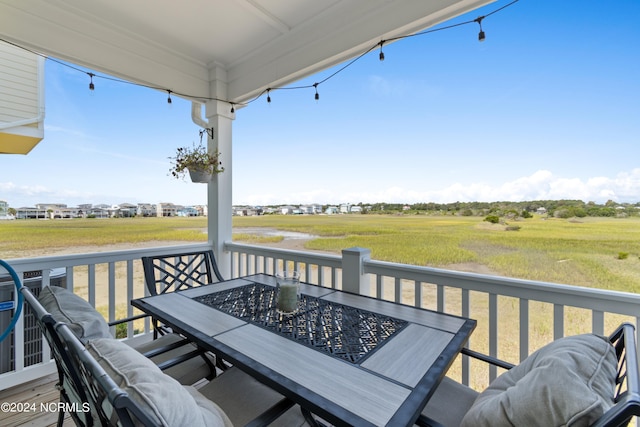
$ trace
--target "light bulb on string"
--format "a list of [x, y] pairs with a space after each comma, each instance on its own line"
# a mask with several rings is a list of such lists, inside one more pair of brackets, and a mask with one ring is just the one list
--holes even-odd
[[[462, 25], [477, 23], [479, 26], [478, 41], [483, 42], [487, 39], [482, 26], [483, 19], [499, 12], [519, 2], [519, 0], [511, 0], [508, 4], [477, 18], [456, 24], [433, 29], [426, 30], [418, 33], [402, 36], [394, 37], [389, 40], [391, 42], [409, 37], [420, 36], [432, 33], [436, 31], [445, 30]], [[374, 45], [339, 69], [321, 82], [322, 83], [336, 76], [352, 65], [358, 60], [379, 46], [379, 59], [382, 63], [385, 59], [383, 47], [387, 40], [381, 40]], [[38, 54], [47, 60], [52, 61], [86, 74], [90, 77], [90, 81], [89, 85], [90, 95], [94, 95], [95, 87], [92, 77], [99, 77], [104, 79], [133, 84], [137, 83], [125, 82], [115, 78], [111, 78], [104, 76], [98, 76], [95, 74], [64, 63], [60, 61]], [[229, 104], [231, 114], [235, 113], [235, 104], [228, 100], [204, 97], [200, 97], [201, 99], [209, 101], [213, 100], [223, 102]], [[144, 85], [137, 85], [160, 90], [164, 90], [168, 93], [167, 102], [171, 107], [172, 101], [171, 95], [172, 91], [159, 87], [155, 87]], [[259, 99], [264, 94], [264, 90], [254, 98], [245, 103], [240, 104], [244, 106]], [[271, 104], [270, 90], [275, 89], [285, 89], [280, 87], [266, 89], [267, 95], [267, 102]], [[319, 83], [315, 83], [313, 86], [315, 90], [314, 98], [318, 101], [319, 95], [317, 87]], [[180, 93], [180, 97], [191, 98], [199, 98], [193, 95]], [[291, 89], [299, 89], [308, 88], [309, 86], [292, 87]], [[26, 48], [16, 45], [19, 48], [26, 50]], [[0, 41], [3, 41], [0, 37]]]
[[482, 28], [482, 21], [484, 18], [484, 16], [483, 16], [476, 18], [474, 21], [478, 23], [480, 28], [478, 36], [478, 40], [481, 42], [485, 41], [485, 33]]
[[94, 92], [95, 86], [93, 82], [93, 77], [96, 75], [92, 73], [86, 73], [89, 75], [90, 79], [89, 90]]

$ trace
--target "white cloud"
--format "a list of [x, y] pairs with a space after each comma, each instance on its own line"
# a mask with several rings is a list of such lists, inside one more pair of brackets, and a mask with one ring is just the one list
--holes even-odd
[[[234, 203], [255, 205], [329, 203], [371, 203], [380, 202], [401, 203], [434, 202], [438, 203], [482, 201], [515, 201], [557, 199], [578, 199], [603, 203], [610, 199], [619, 202], [640, 202], [640, 167], [627, 172], [622, 172], [614, 177], [601, 177], [581, 178], [557, 176], [550, 171], [543, 170], [497, 185], [491, 185], [485, 182], [455, 183], [440, 189], [424, 189], [417, 184], [411, 187], [405, 186], [375, 187], [363, 190], [351, 190], [343, 188], [313, 188], [306, 191], [288, 191], [284, 188], [277, 187], [275, 191], [255, 192], [245, 195], [234, 193]], [[37, 203], [64, 203], [71, 206], [81, 203], [112, 203], [125, 201], [136, 202], [163, 200], [186, 204], [192, 203], [197, 204], [202, 202], [203, 191], [194, 192], [192, 197], [177, 193], [172, 196], [174, 189], [160, 188], [151, 182], [148, 188], [140, 188], [133, 191], [141, 193], [136, 197], [123, 195], [114, 197], [83, 190], [79, 187], [68, 186], [54, 189], [43, 185], [21, 186], [11, 182], [0, 182], [0, 199], [8, 201], [13, 207], [31, 206]], [[197, 187], [193, 191], [203, 189]]]
[[240, 203], [265, 205], [283, 203], [337, 203], [346, 202], [357, 203], [379, 202], [402, 203], [431, 202], [439, 203], [481, 201], [516, 201], [566, 199], [578, 199], [603, 203], [610, 199], [619, 202], [640, 202], [640, 168], [631, 171], [619, 173], [615, 178], [595, 177], [584, 179], [557, 176], [548, 170], [539, 170], [530, 175], [517, 178], [499, 185], [491, 185], [483, 182], [455, 183], [441, 189], [422, 189], [417, 186], [397, 186], [360, 191], [346, 191], [319, 188], [304, 192], [297, 192], [284, 195], [277, 193], [254, 195], [244, 198], [238, 197]]

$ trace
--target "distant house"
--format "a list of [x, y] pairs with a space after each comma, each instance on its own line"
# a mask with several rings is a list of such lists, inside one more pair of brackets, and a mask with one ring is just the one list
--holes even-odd
[[285, 215], [292, 214], [293, 214], [295, 209], [297, 209], [293, 206], [288, 205], [284, 206], [281, 206], [280, 209], [281, 214]]
[[94, 206], [89, 210], [85, 214], [93, 218], [108, 218], [110, 217], [110, 213], [109, 209], [105, 208], [103, 204], [99, 206]]
[[185, 207], [176, 211], [176, 215], [180, 217], [194, 217], [198, 216], [198, 211], [196, 208], [192, 207]]
[[235, 206], [234, 208], [233, 206], [233, 215], [238, 216], [255, 216], [262, 215], [263, 211], [264, 210], [260, 207], [239, 206]]
[[338, 207], [334, 206], [328, 206], [326, 210], [325, 209], [325, 214], [331, 215], [340, 213]]
[[345, 214], [350, 212], [350, 205], [348, 204], [341, 204], [339, 208], [340, 213], [341, 213]]
[[544, 207], [539, 207], [536, 211], [537, 214], [542, 215], [546, 214], [547, 213], [547, 209]]
[[123, 204], [112, 206], [112, 215], [119, 217], [132, 217], [136, 216], [137, 210], [137, 206], [132, 204], [126, 203], [121, 203]]
[[157, 205], [156, 212], [156, 216], [159, 217], [169, 217], [176, 216], [177, 208], [173, 203], [158, 203]]
[[16, 219], [43, 219], [47, 218], [47, 213], [46, 209], [43, 209], [31, 207], [21, 207], [16, 209]]
[[358, 206], [354, 205], [355, 206], [351, 206], [350, 211], [352, 213], [362, 213], [362, 206]]
[[144, 203], [140, 203], [137, 205], [136, 214], [137, 216], [146, 217], [151, 217], [156, 216], [156, 206], [152, 204]]
[[[35, 211], [30, 211], [31, 208], [26, 208], [23, 212], [25, 219], [38, 218], [60, 219], [69, 218], [78, 218], [83, 216], [84, 211], [78, 207], [69, 207], [65, 204], [36, 204]], [[45, 212], [44, 216], [40, 216], [40, 212]]]
[[10, 216], [8, 212], [9, 207], [7, 202], [2, 200], [0, 200], [0, 220], [15, 219], [15, 217], [11, 215]]
[[300, 207], [300, 211], [301, 210], [303, 214], [307, 214], [311, 215], [315, 214], [315, 210], [314, 206], [310, 205], [304, 205]]

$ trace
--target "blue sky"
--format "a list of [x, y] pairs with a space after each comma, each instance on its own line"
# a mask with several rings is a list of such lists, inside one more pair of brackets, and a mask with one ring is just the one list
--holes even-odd
[[[234, 127], [233, 204], [397, 202], [401, 203], [554, 199], [569, 198], [602, 203], [610, 199], [620, 202], [640, 202], [640, 3], [636, 0], [523, 0], [483, 21], [486, 42], [477, 42], [478, 25], [468, 25], [384, 45], [385, 62], [379, 61], [377, 49], [319, 87], [320, 100], [315, 102], [313, 89], [271, 92], [271, 104], [264, 97], [237, 112]], [[206, 186], [176, 180], [168, 175], [169, 160], [176, 147], [197, 142], [199, 128], [190, 121], [190, 103], [174, 97], [171, 107], [166, 103], [167, 93], [95, 78], [96, 90], [89, 92], [87, 75], [47, 60], [45, 138], [28, 156], [0, 156], [0, 198], [15, 207], [46, 203], [153, 203], [206, 204]], [[473, 19], [508, 3], [500, 1], [449, 23]], [[332, 74], [337, 66], [295, 84], [312, 84]]]

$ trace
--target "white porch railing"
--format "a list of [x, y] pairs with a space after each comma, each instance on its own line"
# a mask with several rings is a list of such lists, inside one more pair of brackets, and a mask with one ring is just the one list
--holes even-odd
[[[344, 250], [341, 257], [230, 243], [224, 248], [232, 253], [232, 270], [234, 277], [255, 273], [273, 273], [284, 266], [300, 270], [304, 281], [324, 286], [343, 289], [397, 302], [476, 319], [479, 323], [469, 342], [470, 348], [517, 364], [542, 345], [569, 334], [591, 332], [602, 335], [610, 334], [617, 325], [624, 321], [640, 325], [640, 295], [636, 294], [455, 271], [371, 260], [367, 249], [355, 248]], [[472, 365], [468, 356], [461, 356], [458, 367], [452, 368], [454, 375], [465, 384], [482, 389], [498, 375], [498, 368], [484, 364]]]
[[[517, 363], [542, 344], [568, 334], [587, 332], [606, 334], [622, 321], [628, 321], [636, 325], [640, 324], [640, 295], [430, 268], [371, 260], [367, 249], [354, 248], [343, 251], [342, 256], [296, 251], [226, 242], [224, 248], [231, 253], [231, 277], [257, 273], [272, 274], [285, 266], [301, 271], [303, 280], [318, 285], [341, 289], [476, 319], [478, 324], [470, 343], [470, 348]], [[107, 301], [106, 305], [98, 304], [106, 319], [112, 321], [135, 314], [128, 300], [146, 295], [140, 257], [145, 256], [209, 249], [208, 244], [197, 244], [99, 253], [7, 260], [19, 274], [28, 271], [43, 270], [42, 285], [49, 285], [49, 269], [65, 268], [67, 286], [96, 306], [96, 301]], [[50, 362], [25, 365], [24, 315], [15, 327], [14, 368], [0, 376], [0, 390], [37, 378], [55, 369]], [[466, 384], [481, 388], [497, 375], [497, 370], [480, 364], [472, 364], [465, 355], [450, 370], [452, 375]], [[126, 332], [127, 339], [148, 339], [149, 321], [129, 326]], [[45, 344], [42, 361], [51, 359]]]
[[[64, 268], [66, 275], [66, 287], [87, 300], [93, 306], [103, 313], [108, 322], [128, 317], [136, 314], [129, 303], [131, 299], [148, 295], [144, 282], [144, 276], [141, 261], [142, 256], [169, 254], [197, 250], [207, 250], [211, 247], [206, 244], [186, 245], [106, 252], [41, 257], [6, 260], [21, 278], [24, 272], [42, 271], [42, 286], [49, 286], [51, 269]], [[37, 336], [38, 344], [34, 346], [42, 349], [42, 357], [33, 358], [29, 353], [33, 350], [35, 337], [30, 335], [25, 338], [25, 314], [21, 315], [14, 330], [13, 354], [2, 353], [0, 357], [5, 358], [13, 357], [13, 369], [0, 374], [0, 391], [56, 371], [46, 343], [40, 347], [41, 336]], [[151, 339], [149, 319], [140, 321], [136, 325], [129, 323], [126, 330], [126, 339], [137, 341]], [[116, 335], [116, 328], [112, 326], [112, 334]]]

